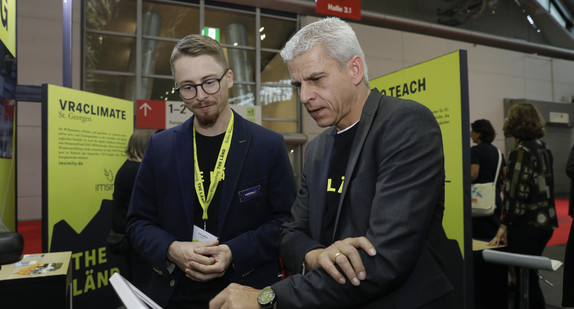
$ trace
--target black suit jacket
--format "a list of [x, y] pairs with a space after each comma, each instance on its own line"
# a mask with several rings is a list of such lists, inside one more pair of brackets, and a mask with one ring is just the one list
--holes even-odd
[[[296, 195], [296, 184], [283, 137], [279, 134], [248, 121], [235, 113], [234, 130], [228, 157], [225, 166], [225, 178], [222, 182], [217, 235], [221, 243], [227, 244], [232, 252], [233, 260], [225, 275], [230, 281], [261, 288], [278, 280], [278, 259], [277, 248], [281, 224], [289, 218], [289, 212]], [[194, 182], [193, 117], [180, 125], [153, 135], [148, 144], [137, 177], [128, 214], [128, 234], [131, 244], [154, 269], [148, 293], [162, 308], [168, 302], [174, 289], [186, 275], [176, 267], [173, 272], [169, 272], [166, 254], [169, 246], [174, 240], [192, 241], [194, 217], [195, 197]], [[256, 190], [257, 194], [246, 197], [242, 192]]]
[[[364, 106], [345, 174], [345, 180], [339, 204], [333, 241], [350, 237], [366, 236], [375, 246], [378, 255], [370, 258], [364, 251], [360, 252], [368, 277], [357, 287], [350, 284], [340, 285], [321, 269], [316, 269], [304, 275], [295, 275], [273, 285], [278, 298], [278, 308], [413, 308], [430, 303], [452, 291], [452, 287], [444, 272], [437, 251], [447, 239], [442, 226], [444, 203], [444, 163], [441, 132], [432, 112], [417, 102], [382, 96], [376, 89], [371, 92]], [[301, 187], [292, 211], [293, 219], [283, 225], [280, 249], [280, 254], [291, 273], [300, 273], [306, 252], [322, 246], [319, 242], [324, 211], [328, 162], [336, 128], [330, 128], [310, 142], [307, 148]]]

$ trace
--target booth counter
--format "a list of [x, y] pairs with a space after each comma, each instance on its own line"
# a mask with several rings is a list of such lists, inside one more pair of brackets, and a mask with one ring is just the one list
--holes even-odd
[[70, 284], [72, 279], [71, 264], [71, 251], [65, 252], [55, 252], [24, 255], [20, 261], [10, 264], [1, 265], [0, 272], [0, 307], [5, 308], [42, 308], [47, 306], [53, 308], [71, 308], [70, 299]]

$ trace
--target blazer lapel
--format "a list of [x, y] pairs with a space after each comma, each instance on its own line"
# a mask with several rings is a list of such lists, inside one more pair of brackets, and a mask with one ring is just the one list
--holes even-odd
[[332, 238], [332, 242], [334, 241], [338, 226], [341, 210], [346, 196], [346, 192], [357, 163], [359, 157], [373, 122], [379, 106], [379, 103], [384, 96], [376, 89], [373, 89], [370, 94], [365, 103], [358, 126], [356, 134], [354, 139], [345, 174], [345, 180], [339, 202], [335, 223], [334, 232]]
[[[310, 198], [309, 202], [310, 208], [309, 220], [310, 232], [312, 238], [317, 240], [321, 238], [324, 214], [326, 206], [327, 182], [330, 159], [334, 142], [334, 136], [336, 133], [336, 128], [331, 128], [331, 132], [327, 134], [323, 141], [325, 145], [320, 145], [316, 148], [320, 151], [318, 155], [311, 156], [320, 162], [310, 162], [306, 164], [313, 164], [311, 175], [317, 176], [315, 181], [308, 182], [308, 190]], [[318, 195], [314, 193], [318, 191]]]
[[194, 185], [194, 173], [189, 173], [185, 171], [194, 171], [194, 157], [193, 153], [194, 149], [193, 144], [193, 116], [188, 120], [179, 128], [173, 132], [174, 136], [174, 142], [173, 144], [176, 162], [174, 166], [179, 180], [182, 203], [185, 212], [191, 239], [193, 231], [193, 216], [195, 188]]
[[233, 133], [230, 150], [225, 165], [225, 177], [222, 188], [219, 212], [218, 236], [222, 234], [222, 230], [224, 226], [225, 219], [229, 210], [235, 194], [236, 194], [235, 189], [237, 187], [249, 146], [252, 138], [251, 133], [247, 132], [243, 118], [234, 112], [234, 122]]

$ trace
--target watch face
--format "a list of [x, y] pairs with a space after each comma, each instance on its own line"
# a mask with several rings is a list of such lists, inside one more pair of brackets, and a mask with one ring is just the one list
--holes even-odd
[[275, 298], [275, 294], [273, 290], [269, 287], [266, 287], [260, 292], [257, 299], [259, 304], [262, 305], [267, 305], [272, 304]]

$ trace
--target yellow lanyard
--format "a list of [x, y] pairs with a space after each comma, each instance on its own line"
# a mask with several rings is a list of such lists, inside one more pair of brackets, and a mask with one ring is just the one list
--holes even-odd
[[230, 121], [227, 128], [217, 159], [213, 172], [209, 174], [211, 175], [209, 189], [206, 198], [203, 183], [203, 178], [200, 171], [198, 162], [195, 129], [193, 130], [194, 162], [194, 176], [195, 188], [198, 199], [203, 210], [202, 220], [208, 220], [208, 208], [215, 194], [219, 182], [224, 179], [224, 168], [227, 156], [229, 152], [233, 131], [234, 116], [232, 111]]

